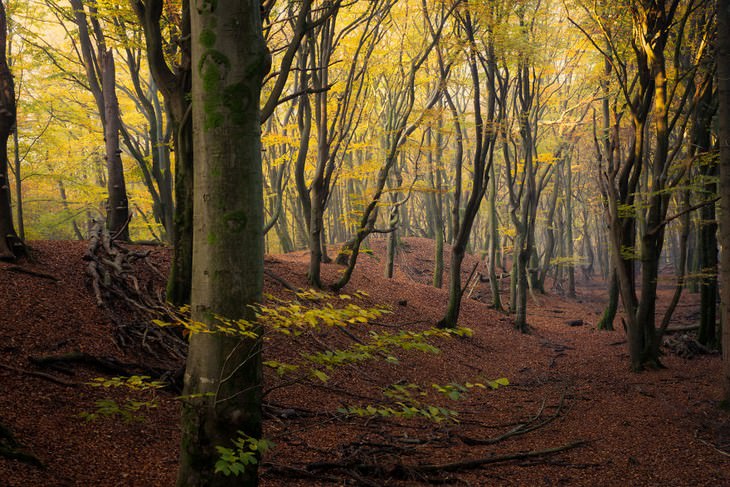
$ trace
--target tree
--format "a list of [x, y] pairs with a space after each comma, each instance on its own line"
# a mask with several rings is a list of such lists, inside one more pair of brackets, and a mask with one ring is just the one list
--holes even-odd
[[[474, 148], [472, 156], [472, 188], [461, 221], [455, 217], [455, 238], [453, 243], [449, 271], [449, 298], [444, 317], [439, 321], [438, 326], [442, 328], [453, 328], [457, 326], [462, 296], [464, 291], [461, 284], [461, 268], [472, 227], [487, 188], [493, 159], [497, 132], [495, 125], [499, 123], [496, 108], [496, 73], [497, 69], [494, 43], [491, 37], [483, 43], [484, 53], [478, 53], [475, 32], [477, 28], [470, 11], [466, 10], [459, 20], [466, 36], [466, 57], [472, 84], [472, 98], [474, 114]], [[480, 64], [483, 68], [487, 83], [486, 112], [483, 117], [480, 75]]]
[[173, 146], [175, 157], [175, 180], [174, 223], [172, 231], [173, 256], [167, 289], [167, 298], [172, 304], [181, 305], [188, 303], [190, 299], [192, 274], [193, 216], [193, 145], [192, 126], [190, 122], [190, 101], [189, 97], [191, 78], [190, 49], [190, 9], [188, 0], [182, 0], [180, 10], [169, 19], [174, 25], [170, 39], [164, 40], [162, 33], [163, 0], [131, 0], [133, 6], [145, 33], [145, 39], [149, 68], [156, 84], [165, 99], [166, 109], [173, 135]]
[[[684, 177], [688, 165], [677, 164], [677, 156], [682, 146], [686, 117], [680, 117], [689, 107], [687, 100], [697, 68], [683, 69], [676, 56], [673, 65], [667, 59], [667, 52], [680, 52], [687, 41], [688, 21], [699, 9], [676, 0], [655, 2], [643, 0], [631, 0], [627, 12], [630, 16], [631, 38], [627, 48], [607, 25], [610, 15], [592, 12], [593, 18], [604, 38], [607, 48], [601, 47], [585, 29], [578, 26], [611, 65], [615, 80], [627, 107], [632, 132], [625, 159], [613, 161], [615, 165], [599, 167], [602, 189], [606, 197], [611, 253], [618, 278], [620, 294], [626, 317], [631, 368], [636, 371], [661, 366], [659, 348], [668, 321], [656, 328], [657, 279], [667, 223], [675, 217], [667, 217], [672, 194]], [[700, 59], [707, 43], [697, 43], [693, 58]], [[640, 266], [639, 293], [636, 281], [636, 261]], [[667, 77], [673, 68], [678, 72], [674, 77]]]
[[0, 260], [14, 260], [24, 253], [24, 245], [18, 237], [13, 224], [11, 201], [11, 186], [8, 179], [8, 140], [11, 134], [15, 130], [16, 114], [16, 103], [13, 78], [8, 63], [6, 50], [7, 38], [7, 21], [4, 4], [0, 0]]
[[73, 13], [73, 17], [78, 29], [80, 51], [79, 56], [86, 70], [88, 86], [95, 99], [99, 116], [104, 130], [105, 154], [107, 169], [107, 225], [111, 234], [121, 240], [128, 240], [129, 206], [121, 156], [119, 132], [121, 127], [121, 121], [116, 89], [116, 71], [113, 50], [108, 47], [98, 14], [95, 0], [88, 2], [88, 16], [82, 0], [69, 0]]
[[[263, 282], [263, 208], [259, 102], [262, 78], [271, 66], [262, 31], [259, 2], [251, 0], [201, 1], [191, 12], [192, 70], [192, 117], [195, 159], [193, 274], [191, 303], [192, 319], [215, 329], [221, 318], [255, 320], [252, 304], [260, 301]], [[183, 434], [178, 486], [257, 485], [256, 465], [248, 465], [242, 475], [227, 477], [213, 472], [217, 458], [216, 446], [229, 447], [240, 434], [259, 439], [261, 435], [261, 385], [262, 377], [260, 328], [256, 328], [258, 337], [241, 339], [216, 333], [192, 334], [186, 370], [182, 426]]]
[[717, 25], [717, 61], [719, 92], [719, 118], [720, 172], [720, 187], [726, 189], [721, 192], [721, 214], [719, 239], [722, 247], [720, 268], [721, 292], [721, 314], [723, 361], [723, 398], [726, 404], [730, 404], [730, 191], [726, 191], [730, 184], [730, 0], [718, 0], [717, 5], [718, 20]]

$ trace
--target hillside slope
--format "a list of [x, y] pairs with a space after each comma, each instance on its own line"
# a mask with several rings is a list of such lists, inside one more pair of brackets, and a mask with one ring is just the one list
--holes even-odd
[[[333, 369], [320, 368], [328, 377], [326, 382], [307, 374], [282, 377], [267, 369], [265, 436], [277, 444], [263, 463], [263, 486], [321, 485], [424, 485], [429, 482], [450, 482], [461, 485], [730, 485], [730, 456], [719, 450], [730, 445], [729, 415], [718, 409], [720, 362], [718, 355], [701, 355], [690, 360], [671, 355], [665, 357], [666, 370], [637, 374], [629, 373], [623, 331], [601, 332], [594, 330], [605, 299], [602, 283], [587, 283], [573, 301], [555, 295], [537, 296], [527, 313], [533, 333], [524, 336], [513, 330], [509, 317], [472, 298], [464, 302], [460, 324], [473, 330], [472, 337], [428, 337], [427, 343], [408, 350], [384, 345], [388, 337], [409, 335], [414, 342], [441, 317], [447, 292], [429, 287], [433, 248], [427, 239], [409, 239], [399, 252], [395, 279], [382, 278], [381, 242], [374, 242], [375, 256], [363, 256], [351, 283], [343, 292], [353, 299], [334, 299], [337, 306], [354, 302], [365, 309], [384, 304], [391, 311], [367, 324], [303, 329], [296, 337], [268, 333], [265, 360], [302, 364], [302, 355], [337, 350], [372, 350], [371, 356]], [[132, 393], [133, 398], [158, 405], [141, 411], [139, 421], [103, 418], [88, 422], [79, 415], [97, 411], [96, 400], [112, 399], [123, 405], [130, 395], [123, 390], [87, 386], [94, 377], [118, 375], [95, 362], [83, 361], [52, 369], [39, 363], [38, 358], [78, 352], [130, 367], [144, 357], [122, 349], [114, 338], [115, 317], [98, 307], [85, 279], [84, 242], [35, 242], [34, 261], [0, 267], [0, 421], [45, 467], [0, 458], [0, 486], [169, 486], [174, 484], [179, 438], [178, 425], [179, 405], [172, 391]], [[266, 257], [267, 291], [287, 301], [294, 297], [279, 281], [305, 288], [306, 253]], [[676, 315], [680, 325], [697, 312], [696, 296], [686, 294]], [[150, 260], [163, 269], [168, 257], [164, 248], [151, 248]], [[495, 389], [472, 386], [505, 377], [511, 385]], [[341, 268], [334, 265], [324, 265], [324, 282], [333, 282]], [[488, 286], [479, 282], [471, 297], [489, 296]], [[150, 294], [162, 288], [162, 279], [148, 277]], [[346, 415], [343, 410], [366, 412], [369, 405], [376, 416]], [[419, 417], [405, 418], [393, 413], [407, 407]], [[464, 278], [477, 260], [468, 258]], [[571, 320], [583, 320], [584, 326], [567, 326]], [[366, 298], [354, 298], [357, 290], [367, 292]], [[550, 455], [545, 450], [566, 448]], [[434, 419], [421, 417], [430, 410]], [[381, 348], [371, 348], [377, 338]]]

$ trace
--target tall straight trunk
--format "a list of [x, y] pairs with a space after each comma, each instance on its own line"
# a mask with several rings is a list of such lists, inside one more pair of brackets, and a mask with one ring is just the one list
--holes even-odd
[[566, 247], [568, 263], [568, 297], [576, 297], [575, 278], [574, 245], [573, 240], [573, 221], [574, 215], [573, 211], [572, 184], [572, 168], [570, 156], [565, 159], [565, 168], [566, 174], [565, 183], [565, 203], [566, 217], [565, 222], [566, 226], [565, 231]]
[[[259, 1], [251, 0], [218, 0], [191, 12], [193, 75], [192, 97], [195, 157], [195, 188], [192, 320], [203, 323], [213, 330], [225, 319], [255, 321], [253, 305], [261, 300], [263, 281], [263, 181], [261, 164], [260, 119], [259, 105], [261, 82], [270, 62], [262, 32]], [[246, 465], [243, 474], [226, 476], [214, 470], [220, 455], [215, 447], [235, 448], [233, 441], [242, 435], [257, 439], [261, 437], [261, 386], [262, 378], [260, 326], [251, 329], [258, 337], [238, 337], [216, 333], [194, 333], [191, 337], [185, 377], [182, 429], [182, 444], [177, 486], [254, 486], [258, 483], [257, 464]]]
[[489, 235], [489, 264], [488, 269], [492, 299], [491, 307], [498, 310], [502, 309], [499, 280], [497, 278], [497, 274], [496, 270], [498, 245], [500, 240], [499, 236], [498, 219], [496, 204], [496, 169], [493, 164], [490, 170], [490, 176], [488, 193]]
[[719, 167], [720, 177], [721, 199], [720, 243], [722, 250], [720, 260], [720, 286], [723, 369], [721, 382], [723, 387], [723, 399], [726, 405], [730, 406], [730, 191], [726, 191], [730, 186], [730, 0], [718, 0], [717, 6], [718, 18], [717, 39], [717, 56], [719, 95], [719, 138], [720, 152]]
[[126, 187], [120, 147], [119, 134], [121, 121], [118, 101], [116, 93], [116, 85], [115, 64], [112, 50], [107, 50], [101, 53], [102, 73], [102, 87], [105, 115], [104, 119], [105, 125], [104, 130], [107, 170], [107, 190], [108, 196], [107, 225], [111, 234], [118, 240], [129, 241], [128, 221], [129, 215], [129, 205], [126, 191]]
[[583, 228], [584, 249], [587, 262], [583, 269], [584, 276], [586, 280], [590, 280], [593, 277], [595, 264], [595, 253], [593, 247], [593, 240], [590, 235], [588, 224], [588, 215], [587, 206], [583, 205], [583, 223], [582, 230]]
[[[714, 203], [703, 206], [700, 210], [699, 253], [701, 308], [698, 341], [704, 345], [714, 347], [719, 344], [716, 328], [718, 288], [717, 276], [718, 268], [718, 257], [716, 207]], [[693, 144], [699, 156], [699, 173], [702, 180], [705, 198], [710, 198], [717, 194], [718, 189], [717, 180], [717, 162], [715, 158], [708, 155], [711, 148], [711, 126], [715, 108], [713, 101], [713, 77], [709, 76], [707, 82], [698, 83], [697, 103], [693, 113], [692, 134]]]
[[[440, 163], [442, 154], [441, 118], [439, 118], [439, 130], [436, 137], [436, 147], [435, 151], [429, 149], [428, 156], [428, 177], [430, 186], [433, 190], [426, 195], [427, 200], [428, 218], [434, 237], [435, 243], [434, 266], [432, 283], [434, 287], [441, 288], [443, 284], [443, 278], [444, 262], [443, 258], [444, 238], [443, 199], [441, 192], [441, 175], [439, 170], [435, 167], [434, 160]], [[426, 143], [427, 147], [431, 147], [431, 129], [429, 128], [426, 134]]]
[[19, 151], [18, 136], [18, 128], [16, 123], [15, 129], [13, 130], [14, 148], [14, 164], [16, 204], [16, 210], [18, 231], [18, 235], [21, 240], [25, 239], [23, 202], [21, 168], [22, 170]]

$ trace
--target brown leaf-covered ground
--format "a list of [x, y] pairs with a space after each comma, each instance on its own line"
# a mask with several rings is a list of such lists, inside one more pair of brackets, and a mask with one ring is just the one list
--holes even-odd
[[[730, 485], [730, 415], [718, 408], [720, 361], [718, 354], [683, 358], [669, 352], [663, 359], [667, 369], [636, 374], [629, 372], [624, 331], [602, 332], [595, 329], [607, 295], [604, 284], [580, 282], [577, 298], [569, 299], [556, 294], [539, 295], [529, 303], [530, 335], [515, 332], [507, 315], [488, 308], [489, 286], [480, 282], [463, 305], [460, 324], [473, 330], [471, 338], [430, 338], [441, 353], [393, 350], [399, 363], [390, 363], [378, 354], [371, 360], [330, 370], [327, 383], [308, 376], [296, 381], [267, 371], [265, 436], [277, 445], [266, 457], [261, 471], [263, 486], [324, 485], [425, 485], [431, 481], [476, 486], [507, 485], [608, 485], [713, 486]], [[0, 421], [44, 466], [0, 458], [0, 486], [173, 486], [179, 443], [179, 404], [172, 391], [133, 393], [133, 398], [143, 401], [155, 400], [159, 407], [143, 411], [144, 420], [99, 419], [88, 423], [79, 415], [95, 411], [97, 400], [111, 398], [122, 404], [130, 397], [126, 391], [91, 387], [85, 383], [96, 377], [113, 375], [88, 364], [73, 364], [61, 370], [34, 365], [30, 358], [78, 351], [132, 365], [146, 358], [115, 343], [113, 318], [97, 305], [85, 278], [84, 242], [33, 242], [33, 261], [0, 265]], [[382, 242], [374, 242], [375, 255], [362, 256], [351, 284], [342, 292], [366, 291], [369, 296], [357, 303], [363, 307], [386, 304], [392, 312], [368, 324], [306, 332], [297, 337], [267, 336], [265, 359], [296, 362], [302, 353], [346, 348], [369, 339], [369, 330], [380, 334], [427, 330], [442, 316], [447, 292], [429, 286], [434, 250], [431, 241], [409, 238], [399, 250], [395, 278], [383, 277]], [[392, 405], [381, 391], [390, 384], [420, 386], [410, 390], [423, 409], [433, 404], [458, 413], [458, 421], [346, 416], [338, 408]], [[266, 269], [295, 286], [305, 287], [306, 257], [305, 252], [266, 257]], [[453, 401], [436, 392], [432, 385], [478, 383], [505, 377], [511, 385], [494, 390], [475, 387]], [[443, 465], [573, 445], [565, 451], [486, 464], [477, 469]], [[689, 326], [698, 320], [698, 297], [685, 292], [672, 324]], [[520, 427], [536, 429], [486, 445], [473, 445], [474, 440], [494, 438]], [[283, 298], [291, 295], [279, 282], [266, 278], [267, 291]], [[169, 256], [164, 248], [151, 248], [151, 260], [163, 268]], [[324, 281], [333, 282], [341, 268], [325, 264]], [[661, 285], [663, 300], [668, 301], [671, 279]], [[469, 258], [464, 266], [464, 279], [476, 261]], [[570, 320], [583, 320], [583, 326], [567, 326]], [[163, 286], [159, 277], [151, 288]]]

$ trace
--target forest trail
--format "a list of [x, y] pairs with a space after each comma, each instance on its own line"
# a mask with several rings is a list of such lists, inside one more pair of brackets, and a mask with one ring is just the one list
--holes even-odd
[[[264, 459], [263, 486], [330, 485], [426, 485], [439, 482], [476, 486], [507, 485], [613, 485], [730, 486], [730, 415], [718, 409], [720, 362], [718, 354], [684, 358], [668, 352], [664, 359], [666, 369], [638, 374], [629, 373], [624, 331], [601, 332], [594, 329], [606, 300], [602, 282], [580, 283], [575, 300], [551, 293], [528, 303], [529, 336], [513, 330], [509, 316], [488, 308], [489, 286], [479, 282], [462, 308], [460, 324], [474, 332], [471, 337], [422, 337], [442, 314], [448, 293], [429, 286], [433, 255], [432, 241], [412, 238], [399, 249], [395, 278], [387, 280], [383, 276], [382, 241], [372, 242], [374, 254], [362, 256], [351, 282], [343, 291], [352, 299], [333, 300], [341, 306], [351, 302], [366, 309], [385, 304], [391, 312], [364, 324], [308, 330], [292, 337], [269, 333], [264, 360], [301, 364], [302, 354], [353, 349], [372, 344], [374, 331], [382, 342], [405, 331], [415, 344], [411, 349], [372, 347], [372, 358], [321, 371], [329, 377], [324, 381], [307, 375], [295, 381], [267, 370], [265, 436], [277, 445]], [[34, 262], [0, 265], [0, 421], [45, 467], [0, 458], [0, 487], [63, 486], [173, 486], [179, 446], [179, 405], [172, 391], [136, 391], [131, 396], [140, 403], [139, 421], [103, 418], [88, 422], [79, 415], [97, 411], [97, 401], [112, 399], [122, 406], [131, 397], [125, 389], [87, 386], [93, 378], [115, 376], [97, 363], [83, 362], [50, 368], [32, 360], [77, 351], [118, 364], [134, 364], [140, 356], [120, 350], [113, 337], [113, 317], [98, 307], [84, 276], [86, 242], [34, 242]], [[266, 257], [266, 271], [296, 287], [304, 287], [307, 254], [296, 253]], [[690, 325], [698, 310], [698, 296], [685, 292], [672, 325]], [[267, 277], [266, 290], [284, 300], [292, 297], [277, 279]], [[149, 259], [162, 270], [168, 265], [167, 249], [153, 247]], [[341, 268], [331, 263], [323, 267], [324, 282], [333, 282]], [[162, 279], [148, 276], [150, 293], [162, 287]], [[465, 279], [477, 260], [469, 255], [463, 267]], [[342, 410], [366, 412], [370, 405], [375, 416], [345, 415]], [[508, 378], [509, 385], [491, 389], [488, 382]], [[667, 302], [672, 284], [662, 284], [662, 300]], [[401, 417], [405, 407], [421, 418]], [[368, 293], [363, 299], [355, 298], [357, 290]]]

